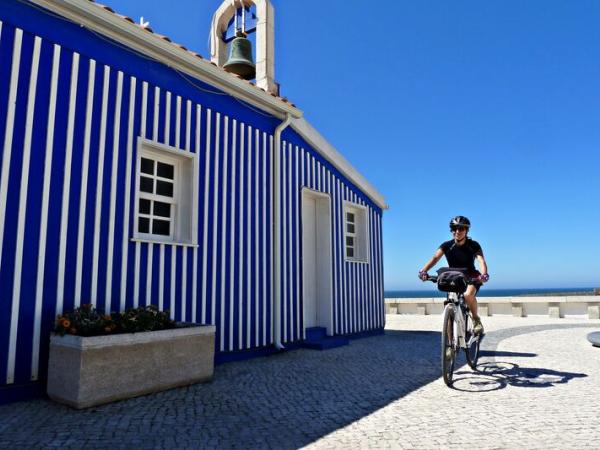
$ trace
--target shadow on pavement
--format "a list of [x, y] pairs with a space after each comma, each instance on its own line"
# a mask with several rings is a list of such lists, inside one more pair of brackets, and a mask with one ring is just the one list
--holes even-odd
[[587, 374], [579, 373], [563, 372], [542, 368], [521, 367], [517, 364], [512, 362], [498, 361], [491, 361], [478, 364], [476, 371], [459, 371], [455, 373], [453, 388], [461, 391], [472, 392], [492, 391], [506, 388], [508, 386], [536, 388], [547, 388], [559, 384], [564, 384], [575, 378], [580, 378], [587, 377]]
[[[440, 377], [440, 332], [390, 332], [383, 335], [351, 341], [349, 346], [326, 351], [300, 350], [217, 366], [214, 380], [210, 383], [195, 385], [81, 411], [76, 411], [48, 401], [41, 400], [0, 407], [0, 438], [24, 448], [34, 448], [36, 443], [50, 443], [66, 448], [68, 443], [89, 444], [94, 448], [115, 448], [115, 442], [127, 448], [300, 448], [353, 423]], [[57, 436], [57, 430], [62, 430], [62, 435]]]

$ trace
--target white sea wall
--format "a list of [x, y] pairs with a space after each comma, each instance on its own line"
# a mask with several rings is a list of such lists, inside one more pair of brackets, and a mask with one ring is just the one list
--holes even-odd
[[[478, 302], [480, 315], [484, 316], [493, 315], [510, 315], [520, 317], [534, 316], [567, 317], [585, 317], [598, 320], [600, 316], [600, 295], [587, 295], [583, 296], [539, 296], [491, 297], [479, 297]], [[385, 298], [386, 314], [441, 314], [444, 307], [445, 296], [431, 298]]]

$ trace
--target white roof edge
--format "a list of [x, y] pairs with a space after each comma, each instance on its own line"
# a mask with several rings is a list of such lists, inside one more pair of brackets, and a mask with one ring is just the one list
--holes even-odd
[[309, 124], [305, 118], [292, 119], [291, 125], [311, 146], [321, 154], [352, 182], [362, 189], [366, 195], [382, 209], [389, 209], [383, 196], [319, 133], [316, 129]]
[[40, 6], [84, 27], [104, 35], [129, 48], [146, 55], [157, 61], [177, 70], [186, 73], [252, 105], [260, 108], [279, 118], [285, 117], [288, 113], [293, 117], [302, 117], [302, 111], [297, 108], [226, 72], [222, 69], [211, 64], [209, 60], [196, 57], [191, 52], [183, 50], [176, 45], [163, 39], [157, 34], [146, 31], [139, 26], [129, 22], [117, 14], [103, 9], [101, 5], [85, 0], [29, 0], [32, 4]]

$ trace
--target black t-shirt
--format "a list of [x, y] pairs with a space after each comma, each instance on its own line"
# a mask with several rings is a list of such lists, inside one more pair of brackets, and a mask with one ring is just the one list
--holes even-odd
[[450, 268], [465, 268], [471, 271], [475, 271], [475, 267], [474, 263], [476, 255], [483, 255], [482, 249], [479, 243], [469, 238], [466, 241], [463, 245], [458, 245], [454, 240], [450, 240], [443, 243], [439, 247], [443, 252]]

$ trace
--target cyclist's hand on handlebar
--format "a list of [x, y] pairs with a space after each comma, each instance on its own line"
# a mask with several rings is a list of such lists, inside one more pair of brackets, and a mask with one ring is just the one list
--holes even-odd
[[418, 277], [423, 281], [427, 281], [428, 279], [428, 275], [427, 271], [419, 271], [418, 273]]
[[487, 283], [485, 282], [489, 281], [489, 274], [485, 273], [479, 276], [480, 281], [484, 283]]

